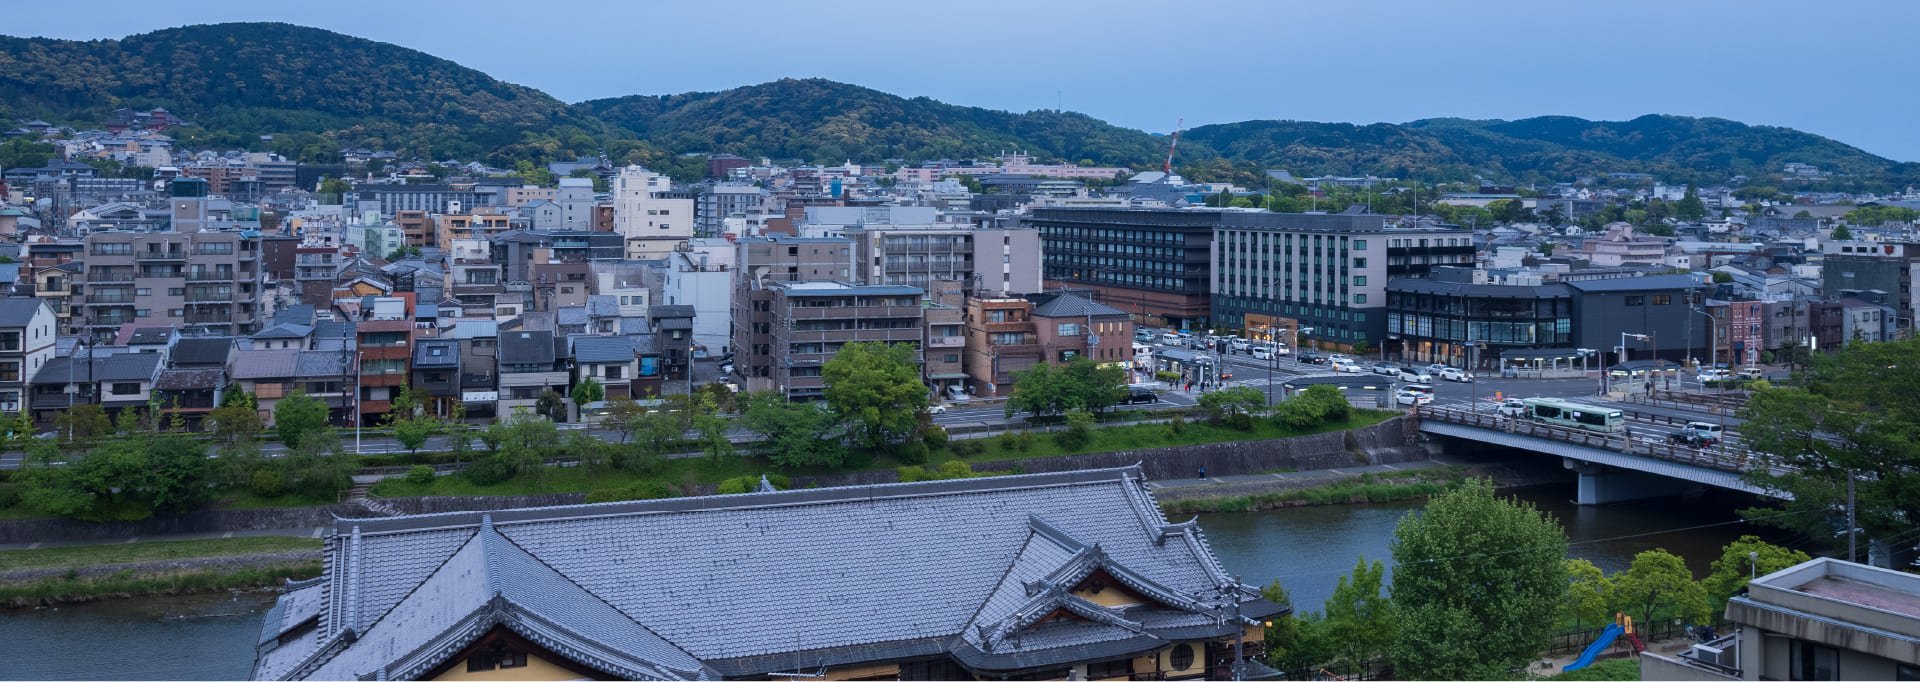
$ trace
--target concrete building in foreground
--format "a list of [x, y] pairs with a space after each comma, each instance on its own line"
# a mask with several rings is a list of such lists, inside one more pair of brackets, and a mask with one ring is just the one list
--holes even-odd
[[1250, 680], [1275, 674], [1259, 664], [1265, 620], [1288, 611], [1224, 574], [1196, 524], [1167, 522], [1137, 466], [1128, 468], [786, 491], [512, 510], [337, 520], [324, 546], [323, 576], [291, 584], [262, 621], [254, 679], [1229, 679], [1239, 643]]
[[1819, 558], [1752, 580], [1745, 593], [1728, 600], [1726, 617], [1737, 628], [1733, 633], [1670, 657], [1650, 652], [1641, 655], [1642, 680], [1920, 680], [1920, 576], [1828, 558]]

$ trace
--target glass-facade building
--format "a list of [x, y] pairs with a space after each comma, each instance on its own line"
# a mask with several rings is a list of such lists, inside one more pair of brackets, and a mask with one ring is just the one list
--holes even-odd
[[[1439, 363], [1482, 371], [1497, 368], [1503, 351], [1518, 349], [1569, 348], [1573, 345], [1576, 291], [1566, 284], [1518, 285], [1476, 284], [1458, 279], [1471, 278], [1471, 270], [1450, 268], [1423, 279], [1395, 279], [1387, 285], [1386, 335], [1389, 351], [1405, 363]], [[1480, 346], [1477, 352], [1469, 351], [1470, 346]]]

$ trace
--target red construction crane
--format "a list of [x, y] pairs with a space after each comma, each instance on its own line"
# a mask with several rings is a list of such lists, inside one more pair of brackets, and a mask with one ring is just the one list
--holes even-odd
[[1168, 177], [1163, 178], [1163, 182], [1169, 180], [1172, 174], [1172, 162], [1177, 145], [1179, 136], [1184, 124], [1184, 116], [1177, 118], [1177, 124], [1175, 133], [1173, 133], [1167, 158], [1163, 165], [1163, 174]]

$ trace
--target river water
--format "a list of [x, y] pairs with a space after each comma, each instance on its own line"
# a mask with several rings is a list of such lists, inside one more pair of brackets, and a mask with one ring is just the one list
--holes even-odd
[[[9, 652], [0, 679], [244, 679], [250, 671], [261, 616], [271, 604], [271, 593], [142, 598], [30, 610], [0, 610], [0, 647]], [[1316, 611], [1359, 557], [1391, 563], [1388, 543], [1397, 520], [1421, 505], [1410, 502], [1372, 505], [1305, 507], [1260, 512], [1206, 515], [1200, 520], [1222, 565], [1249, 584], [1263, 585], [1277, 578], [1288, 588], [1298, 609]], [[1571, 504], [1571, 485], [1521, 489], [1517, 495], [1561, 519], [1573, 544], [1569, 554], [1592, 561], [1607, 571], [1624, 570], [1636, 552], [1663, 547], [1684, 557], [1700, 575], [1729, 540], [1760, 530], [1737, 522], [1733, 509], [1752, 502], [1731, 496], [1673, 498], [1602, 507], [1581, 507]]]

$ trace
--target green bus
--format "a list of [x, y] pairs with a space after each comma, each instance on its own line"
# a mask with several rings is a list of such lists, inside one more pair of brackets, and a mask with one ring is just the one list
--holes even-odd
[[1534, 421], [1564, 427], [1604, 433], [1619, 433], [1626, 427], [1626, 419], [1623, 412], [1617, 409], [1597, 407], [1553, 398], [1530, 398], [1522, 401], [1527, 417]]

